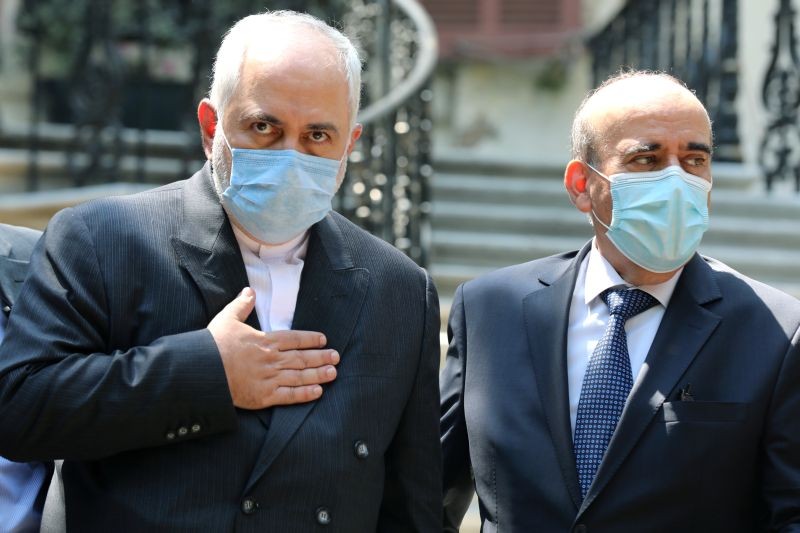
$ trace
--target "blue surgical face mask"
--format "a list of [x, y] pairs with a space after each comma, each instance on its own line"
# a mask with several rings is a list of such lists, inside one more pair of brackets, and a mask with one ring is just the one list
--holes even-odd
[[232, 156], [229, 186], [223, 191], [221, 200], [224, 207], [247, 232], [260, 241], [269, 244], [278, 244], [286, 242], [299, 235], [324, 218], [332, 208], [331, 201], [336, 190], [341, 161], [308, 155], [292, 150], [276, 150], [232, 148], [221, 131]]
[[688, 173], [679, 166], [671, 166], [659, 171], [623, 173], [606, 176], [587, 163], [590, 168], [609, 181], [612, 199], [612, 221], [607, 227], [592, 210], [593, 217], [607, 229], [606, 236], [622, 254], [634, 263], [651, 272], [664, 273], [673, 271], [684, 265], [693, 256], [709, 224], [708, 201], [711, 182]]

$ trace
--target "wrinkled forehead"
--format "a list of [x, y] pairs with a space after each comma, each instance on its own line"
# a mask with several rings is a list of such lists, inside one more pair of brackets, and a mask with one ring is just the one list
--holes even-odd
[[626, 136], [642, 137], [649, 142], [661, 142], [660, 137], [669, 138], [679, 143], [706, 143], [710, 145], [712, 137], [710, 119], [703, 105], [691, 91], [671, 81], [658, 79], [633, 79], [621, 81], [600, 90], [588, 101], [583, 111], [585, 119], [591, 127], [599, 144], [614, 144], [616, 139]]

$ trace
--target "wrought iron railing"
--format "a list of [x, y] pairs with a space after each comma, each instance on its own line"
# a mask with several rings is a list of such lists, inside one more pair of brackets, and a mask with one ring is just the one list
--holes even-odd
[[741, 161], [742, 157], [738, 127], [738, 116], [735, 104], [738, 91], [738, 50], [737, 31], [738, 25], [737, 0], [630, 0], [612, 20], [589, 40], [588, 47], [593, 57], [593, 76], [596, 84], [618, 70], [628, 68], [660, 70], [669, 72], [685, 82], [705, 104], [714, 123], [715, 145], [715, 159], [725, 161]]
[[213, 55], [224, 31], [239, 17], [268, 8], [305, 10], [342, 26], [360, 40], [365, 64], [360, 120], [365, 129], [350, 159], [346, 178], [338, 197], [338, 210], [368, 230], [390, 242], [424, 266], [427, 261], [431, 125], [429, 106], [432, 96], [429, 83], [437, 55], [437, 38], [432, 22], [416, 0], [230, 0], [222, 3], [211, 0], [27, 0], [20, 11], [19, 28], [28, 38], [28, 67], [32, 82], [30, 129], [20, 142], [29, 151], [28, 190], [43, 188], [42, 156], [45, 151], [65, 153], [63, 173], [71, 186], [123, 181], [158, 183], [187, 178], [203, 159], [195, 115], [196, 103], [206, 94]]
[[775, 26], [776, 32], [770, 64], [765, 77], [762, 90], [762, 100], [770, 116], [766, 131], [760, 147], [759, 162], [764, 173], [767, 191], [772, 189], [774, 182], [788, 178], [793, 179], [796, 192], [800, 192], [800, 121], [800, 61], [797, 50], [797, 36], [795, 32], [795, 21], [796, 13], [790, 0], [781, 0], [775, 16]]

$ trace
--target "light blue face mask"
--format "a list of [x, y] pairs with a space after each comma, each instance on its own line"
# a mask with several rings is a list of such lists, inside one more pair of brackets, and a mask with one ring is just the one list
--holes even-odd
[[592, 210], [593, 218], [607, 229], [607, 237], [622, 254], [634, 263], [651, 272], [664, 273], [673, 271], [684, 265], [694, 254], [708, 226], [708, 196], [712, 186], [709, 181], [686, 172], [679, 166], [671, 166], [659, 171], [623, 173], [606, 176], [587, 163], [590, 168], [609, 181], [612, 199], [612, 219], [609, 226], [603, 223]]
[[222, 203], [225, 208], [247, 232], [260, 241], [269, 244], [281, 244], [299, 235], [324, 218], [332, 208], [331, 201], [336, 190], [341, 161], [309, 155], [292, 150], [277, 150], [232, 148], [223, 134], [223, 139], [231, 152], [232, 158], [229, 185], [222, 194]]

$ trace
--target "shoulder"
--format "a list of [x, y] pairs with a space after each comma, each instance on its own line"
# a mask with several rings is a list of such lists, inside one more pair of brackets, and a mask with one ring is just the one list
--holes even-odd
[[569, 268], [574, 262], [579, 251], [571, 251], [499, 269], [482, 275], [462, 285], [464, 297], [470, 299], [504, 296], [516, 296], [525, 295], [548, 286], [565, 274]]
[[737, 315], [753, 317], [752, 313], [767, 312], [779, 320], [787, 319], [793, 322], [800, 322], [800, 300], [773, 287], [747, 276], [718, 260], [703, 255], [703, 260], [710, 268], [725, 303], [734, 309]]
[[394, 273], [411, 274], [421, 276], [425, 276], [425, 271], [405, 254], [387, 242], [371, 234], [336, 212], [331, 212], [331, 219], [339, 230], [342, 238], [352, 257], [356, 267], [364, 267], [374, 271], [384, 272], [388, 274]]
[[[111, 216], [118, 217], [124, 215], [134, 216], [138, 214], [148, 215], [153, 211], [168, 208], [168, 204], [180, 202], [183, 189], [188, 180], [182, 180], [170, 184], [132, 194], [105, 197], [84, 203], [73, 208], [73, 214], [89, 219], [103, 218]], [[160, 211], [161, 216], [168, 213]]]
[[40, 231], [28, 228], [4, 224], [0, 224], [0, 254], [12, 259], [27, 260], [31, 253], [34, 246], [41, 235]]
[[139, 231], [150, 226], [177, 225], [182, 213], [181, 207], [182, 189], [187, 180], [184, 180], [133, 194], [113, 196], [92, 200], [58, 212], [51, 220], [46, 230], [47, 234], [58, 234], [75, 231], [83, 233], [89, 232], [95, 238], [111, 235], [117, 236], [128, 231]]

